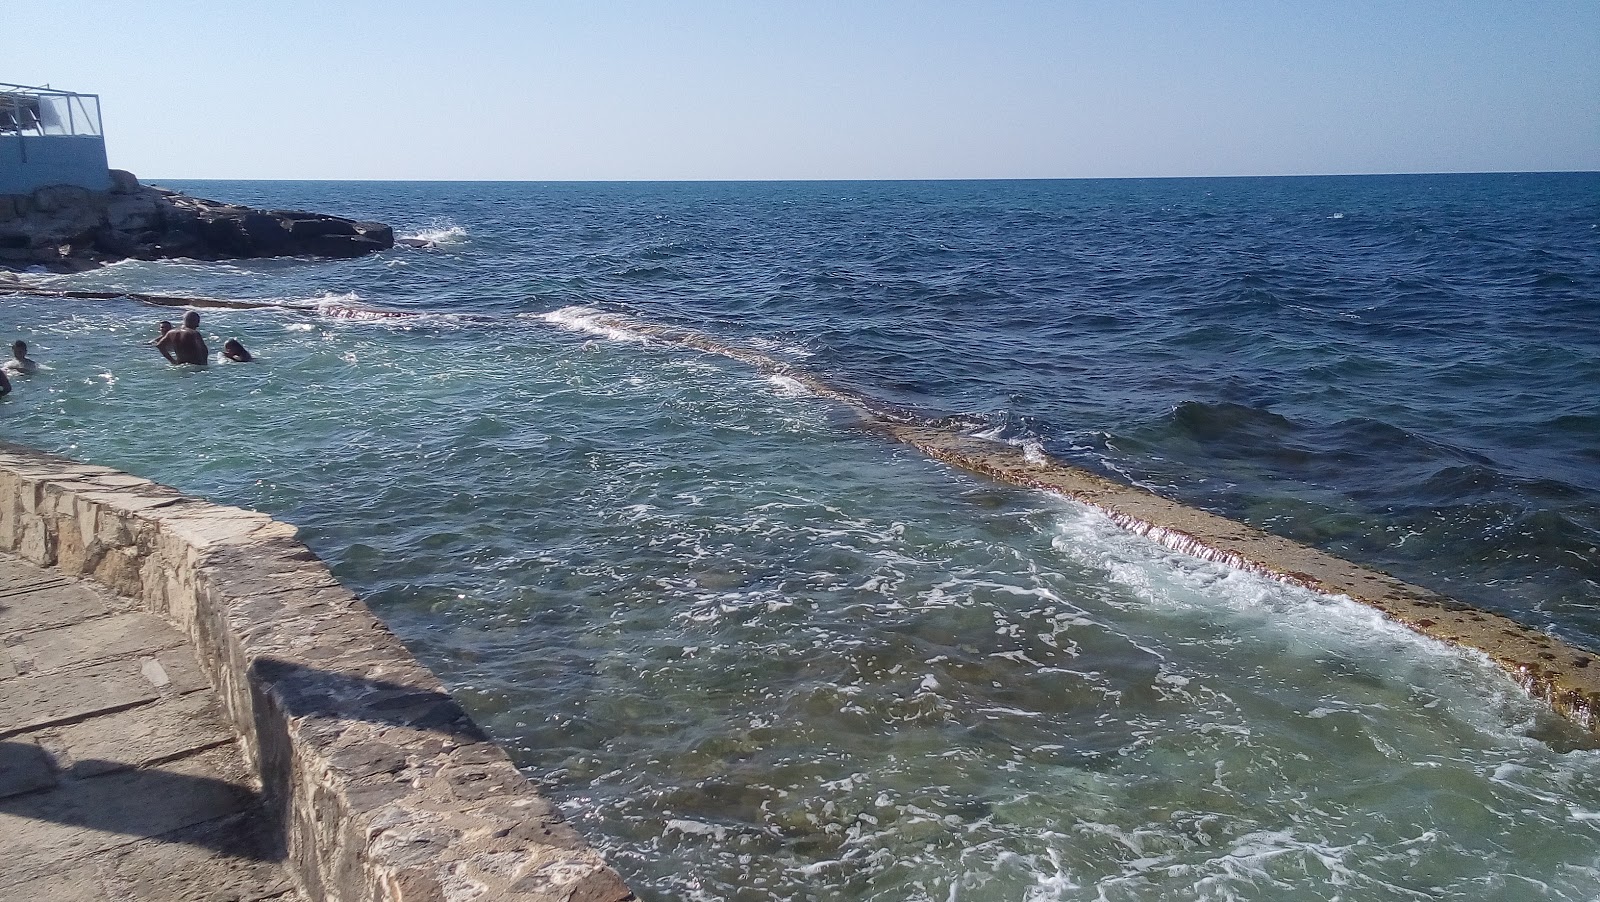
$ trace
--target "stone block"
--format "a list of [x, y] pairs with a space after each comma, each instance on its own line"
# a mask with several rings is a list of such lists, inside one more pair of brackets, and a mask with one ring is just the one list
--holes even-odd
[[84, 621], [51, 629], [36, 630], [7, 637], [5, 641], [7, 651], [16, 663], [21, 674], [58, 670], [66, 667], [140, 655], [151, 656], [167, 649], [184, 646], [184, 637], [159, 617], [145, 613], [124, 613]]
[[124, 606], [107, 594], [82, 583], [61, 580], [56, 582], [40, 584], [35, 590], [8, 594], [1, 603], [5, 605], [4, 620], [0, 620], [0, 634], [59, 626], [105, 615]]
[[25, 558], [41, 566], [49, 567], [56, 563], [55, 542], [47, 521], [38, 515], [24, 515], [19, 518], [20, 535], [15, 547], [18, 553]]
[[123, 660], [68, 671], [21, 676], [5, 682], [5, 693], [0, 694], [0, 736], [82, 719], [95, 715], [153, 701], [160, 696], [157, 690], [141, 672], [141, 664], [136, 660]]
[[161, 700], [152, 704], [95, 718], [91, 721], [54, 728], [55, 742], [65, 750], [63, 765], [77, 779], [146, 765], [232, 743], [235, 737], [231, 725], [224, 720], [218, 699], [209, 693], [194, 693]]

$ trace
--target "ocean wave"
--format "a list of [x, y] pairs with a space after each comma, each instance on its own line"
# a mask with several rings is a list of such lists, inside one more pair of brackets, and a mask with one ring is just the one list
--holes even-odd
[[398, 237], [425, 242], [438, 247], [465, 244], [470, 235], [466, 228], [448, 220], [439, 220], [415, 231], [403, 233]]
[[589, 334], [616, 341], [636, 343], [645, 343], [650, 339], [644, 332], [629, 327], [620, 316], [586, 306], [570, 306], [538, 314], [519, 314], [519, 316], [537, 319], [567, 330]]

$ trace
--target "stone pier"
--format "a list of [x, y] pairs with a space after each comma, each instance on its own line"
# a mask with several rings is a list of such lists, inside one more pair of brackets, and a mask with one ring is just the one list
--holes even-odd
[[[620, 878], [558, 815], [436, 680], [295, 536], [295, 528], [258, 513], [212, 504], [127, 474], [0, 442], [0, 549], [27, 562], [6, 559], [0, 606], [0, 899], [27, 900], [125, 899], [302, 899], [312, 902], [621, 902], [633, 896]], [[239, 893], [207, 881], [235, 880]]]

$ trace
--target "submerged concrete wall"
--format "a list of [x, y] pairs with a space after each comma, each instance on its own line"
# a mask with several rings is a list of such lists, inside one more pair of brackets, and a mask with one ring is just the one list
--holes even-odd
[[888, 434], [934, 459], [1002, 481], [1053, 493], [1096, 508], [1121, 527], [1186, 554], [1252, 572], [1324, 594], [1345, 597], [1378, 610], [1387, 617], [1433, 639], [1481, 653], [1502, 668], [1525, 691], [1577, 725], [1593, 733], [1600, 733], [1600, 665], [1600, 657], [1498, 614], [1489, 612], [1256, 528], [1174, 502], [1140, 488], [1117, 483], [1071, 465], [1029, 455], [1019, 449], [939, 427], [880, 421], [878, 425]]
[[189, 636], [226, 707], [283, 833], [288, 866], [308, 898], [333, 902], [619, 902], [632, 896], [620, 878], [559, 816], [392, 633], [295, 538], [295, 528], [258, 513], [209, 503], [138, 477], [0, 442], [0, 548], [73, 576], [89, 577], [163, 615]]

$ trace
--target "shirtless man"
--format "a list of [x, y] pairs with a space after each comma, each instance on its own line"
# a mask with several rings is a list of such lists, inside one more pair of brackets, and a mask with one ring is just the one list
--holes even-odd
[[177, 364], [207, 365], [209, 358], [209, 350], [198, 330], [199, 314], [190, 310], [183, 317], [183, 325], [163, 334], [157, 341], [155, 346], [170, 363]]
[[7, 374], [18, 375], [24, 375], [34, 373], [38, 368], [38, 363], [27, 356], [27, 344], [21, 340], [17, 340], [12, 344], [13, 359], [6, 361], [0, 369], [4, 369]]

